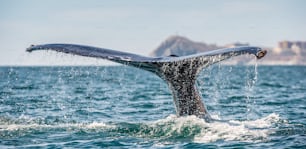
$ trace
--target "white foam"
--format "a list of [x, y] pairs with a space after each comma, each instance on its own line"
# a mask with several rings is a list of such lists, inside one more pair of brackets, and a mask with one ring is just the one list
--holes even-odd
[[272, 113], [266, 117], [256, 120], [244, 121], [237, 121], [221, 122], [205, 123], [206, 129], [203, 129], [201, 133], [200, 134], [195, 136], [194, 141], [200, 143], [214, 142], [219, 140], [230, 141], [256, 142], [264, 141], [267, 140], [269, 135], [274, 132], [273, 125], [274, 124], [280, 121], [280, 117], [276, 114]]
[[[273, 125], [274, 124], [280, 121], [280, 117], [277, 114], [273, 113], [261, 119], [254, 120], [238, 121], [233, 120], [226, 122], [219, 121], [209, 122], [211, 123], [206, 122], [202, 119], [195, 117], [197, 116], [176, 117], [175, 115], [171, 115], [164, 119], [159, 120], [149, 124], [153, 127], [157, 127], [162, 126], [166, 133], [165, 136], [170, 136], [174, 134], [181, 134], [186, 133], [186, 128], [191, 130], [189, 133], [196, 133], [192, 129], [196, 130], [200, 128], [201, 132], [194, 135], [194, 142], [201, 143], [206, 143], [213, 142], [221, 140], [222, 141], [233, 141], [252, 142], [256, 142], [263, 141], [267, 140], [269, 135], [274, 132]], [[213, 116], [214, 118], [218, 118], [217, 116]], [[183, 135], [188, 135], [187, 133]]]

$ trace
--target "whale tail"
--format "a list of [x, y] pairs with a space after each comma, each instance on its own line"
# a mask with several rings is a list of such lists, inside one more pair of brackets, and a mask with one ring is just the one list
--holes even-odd
[[147, 57], [129, 53], [107, 49], [88, 46], [71, 44], [47, 44], [43, 45], [33, 45], [26, 50], [29, 52], [40, 50], [52, 50], [76, 55], [106, 59], [115, 62], [140, 68], [154, 73], [166, 81], [172, 92], [177, 115], [179, 116], [190, 115], [194, 115], [208, 119], [210, 117], [195, 83], [198, 75], [203, 68], [226, 59], [236, 56], [246, 54], [253, 54], [259, 59], [265, 56], [267, 52], [258, 47], [252, 47], [248, 46], [244, 47], [229, 48], [210, 51], [192, 55], [176, 57], [178, 56], [160, 57]]

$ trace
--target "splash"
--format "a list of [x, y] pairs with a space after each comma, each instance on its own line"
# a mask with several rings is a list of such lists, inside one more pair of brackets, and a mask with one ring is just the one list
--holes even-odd
[[[154, 128], [158, 128], [163, 131], [164, 131], [164, 135], [162, 137], [170, 139], [184, 138], [190, 138], [193, 142], [200, 143], [207, 143], [219, 141], [230, 141], [253, 142], [258, 142], [267, 140], [270, 134], [274, 132], [273, 126], [281, 121], [279, 115], [273, 113], [261, 119], [254, 120], [236, 121], [222, 121], [218, 120], [210, 123], [205, 122], [205, 120], [195, 117], [197, 116], [178, 117], [171, 115], [164, 119], [148, 124], [148, 126]], [[218, 117], [217, 115], [213, 115], [214, 119]]]
[[197, 135], [194, 139], [195, 142], [201, 143], [205, 143], [219, 141], [231, 141], [252, 142], [259, 142], [266, 141], [271, 133], [272, 135], [274, 131], [273, 126], [280, 121], [280, 118], [277, 114], [273, 113], [265, 117], [260, 119], [254, 120], [238, 121], [220, 122], [216, 122], [204, 124], [207, 126], [205, 130], [204, 128], [201, 133]]

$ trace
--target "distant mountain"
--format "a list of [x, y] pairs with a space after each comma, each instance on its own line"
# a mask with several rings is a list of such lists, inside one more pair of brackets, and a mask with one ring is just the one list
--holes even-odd
[[201, 52], [203, 52], [220, 48], [221, 47], [218, 47], [214, 44], [208, 44], [200, 42], [195, 42], [190, 40], [185, 37], [177, 36], [172, 36], [168, 38], [163, 42], [162, 41], [161, 45], [156, 48], [150, 55], [156, 57], [164, 56], [175, 55], [180, 56], [193, 54]]

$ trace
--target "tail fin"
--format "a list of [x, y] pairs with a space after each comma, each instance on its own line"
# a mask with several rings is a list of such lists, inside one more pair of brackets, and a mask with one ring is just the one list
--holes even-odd
[[172, 57], [163, 57], [157, 58], [147, 57], [129, 53], [106, 49], [81, 45], [67, 44], [48, 44], [44, 45], [40, 45], [32, 46], [27, 49], [28, 52], [39, 50], [51, 50], [83, 56], [107, 59], [119, 63], [136, 67], [152, 72], [156, 74], [167, 82], [172, 92], [176, 109], [177, 115], [181, 116], [186, 115], [195, 115], [206, 118], [210, 117], [203, 103], [200, 95], [195, 83], [197, 76], [202, 69], [220, 61], [236, 56], [246, 54], [254, 54], [258, 59], [264, 57], [267, 52], [257, 47], [242, 47], [222, 49], [191, 55], [178, 57], [170, 56]]
[[130, 53], [118, 51], [107, 49], [101, 48], [82, 45], [70, 44], [45, 44], [43, 45], [32, 45], [25, 51], [29, 52], [41, 50], [51, 50], [70, 54], [83, 56], [90, 57], [105, 59], [115, 62], [140, 68], [144, 69], [148, 71], [155, 72], [156, 68], [152, 67], [154, 66], [149, 63], [155, 60], [157, 58], [152, 58], [138, 55]]

